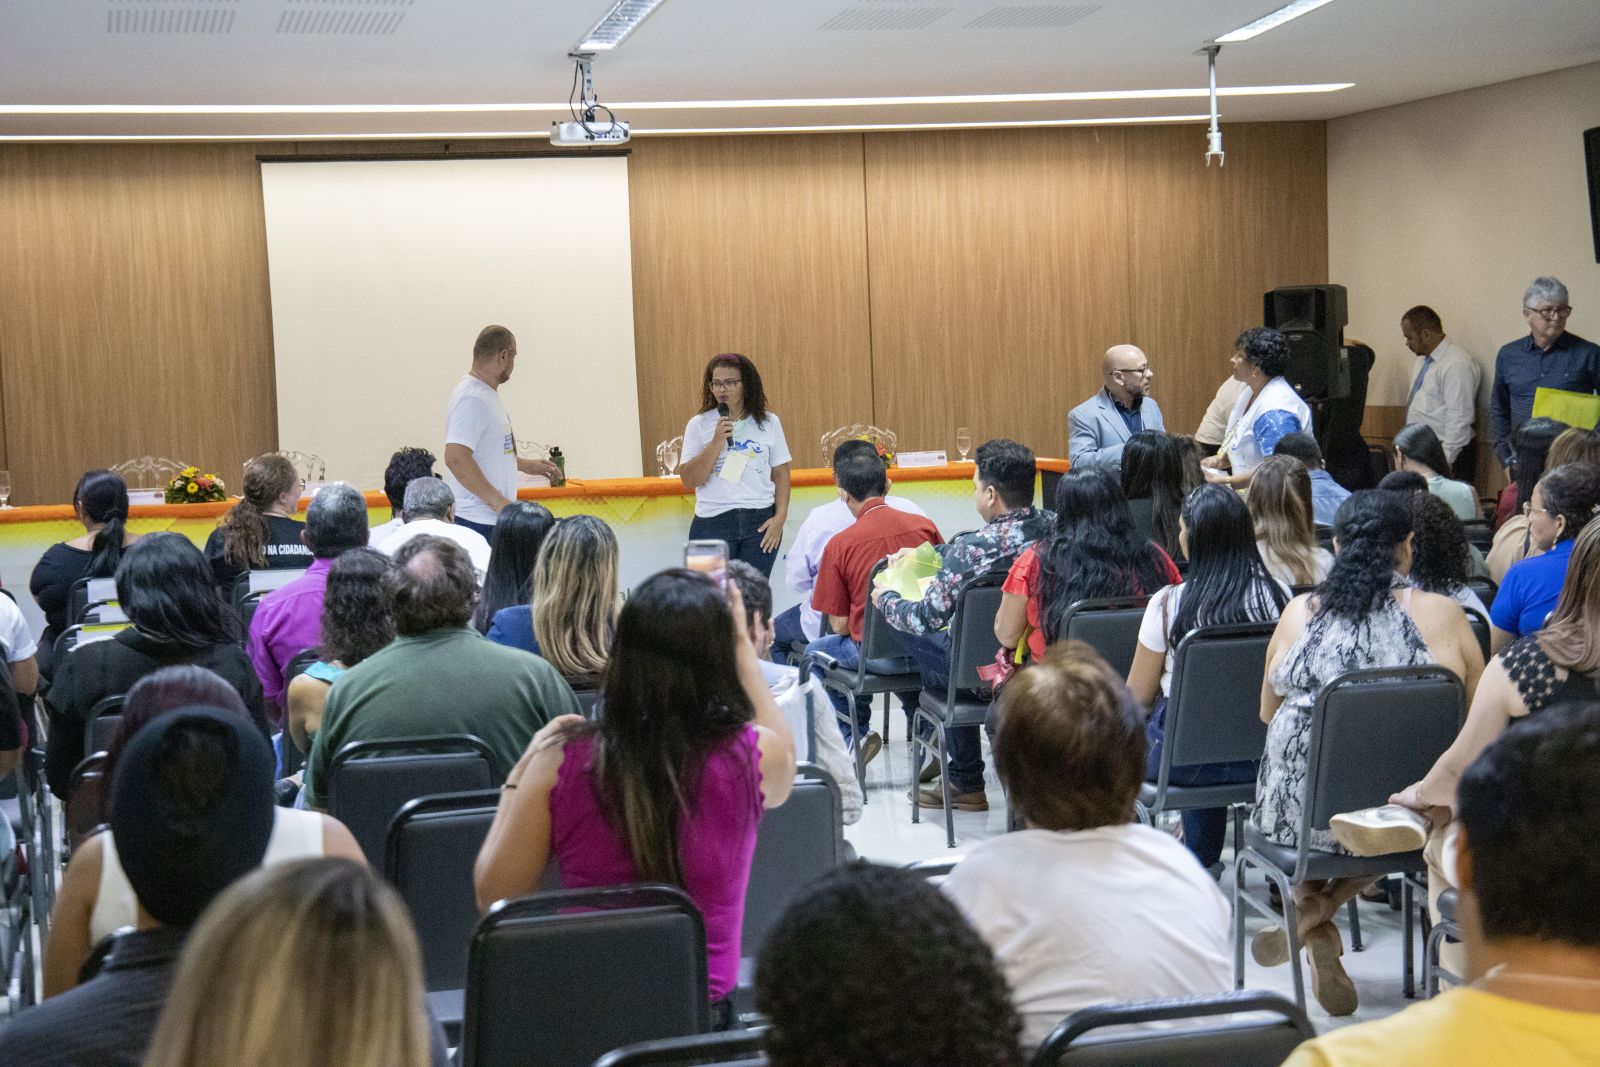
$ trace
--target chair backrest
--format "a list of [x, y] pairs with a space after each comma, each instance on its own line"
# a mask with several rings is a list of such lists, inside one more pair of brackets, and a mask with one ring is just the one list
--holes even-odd
[[1078, 640], [1089, 644], [1119, 676], [1126, 677], [1131, 667], [1148, 597], [1087, 598], [1070, 605], [1063, 616], [1058, 637], [1062, 640]]
[[1334, 532], [1332, 525], [1315, 524], [1314, 533], [1319, 547], [1331, 552], [1333, 548]]
[[1494, 531], [1491, 523], [1485, 519], [1469, 519], [1462, 522], [1463, 529], [1467, 542], [1485, 554], [1492, 548]]
[[[1043, 1042], [1031, 1062], [1031, 1067], [1209, 1067], [1225, 1064], [1229, 1067], [1278, 1067], [1300, 1043], [1316, 1035], [1304, 1011], [1279, 994], [1245, 990], [1217, 994], [1090, 1007], [1071, 1014]], [[1181, 1025], [1118, 1031], [1102, 1036], [1094, 1031], [1156, 1022]]]
[[1312, 712], [1296, 880], [1303, 878], [1313, 829], [1327, 831], [1332, 815], [1386, 804], [1389, 796], [1422, 779], [1455, 738], [1466, 709], [1465, 690], [1459, 678], [1441, 666], [1366, 669], [1345, 673], [1324, 684]]
[[94, 704], [85, 722], [84, 751], [89, 754], [106, 751], [120, 724], [122, 708], [125, 702], [125, 694], [116, 694], [101, 699]]
[[117, 608], [113, 611], [98, 611], [90, 618], [90, 607], [116, 607], [117, 595], [114, 578], [104, 577], [85, 577], [74, 582], [70, 588], [67, 621], [71, 625], [87, 621], [96, 622], [126, 621], [126, 616]]
[[692, 1067], [697, 1064], [706, 1067], [765, 1067], [768, 1061], [763, 1053], [767, 1037], [767, 1027], [756, 1028], [636, 1043], [610, 1052], [595, 1061], [593, 1067]]
[[406, 803], [395, 815], [388, 829], [384, 865], [385, 878], [397, 889], [410, 910], [421, 949], [426, 987], [429, 991], [463, 989], [466, 984], [468, 945], [480, 917], [474, 888], [474, 865], [497, 809], [500, 791], [491, 789], [421, 797]]
[[78, 763], [72, 772], [63, 809], [64, 830], [69, 849], [75, 851], [79, 844], [106, 823], [107, 782], [105, 777], [107, 754], [103, 751], [96, 751]]
[[695, 906], [681, 890], [663, 885], [636, 885], [598, 889], [545, 892], [495, 904], [479, 923], [470, 944], [461, 1053], [463, 1067], [587, 1067], [606, 1052], [636, 1042], [705, 1033], [710, 1027], [704, 922]]
[[333, 756], [323, 788], [329, 812], [348, 827], [372, 865], [383, 864], [390, 822], [406, 803], [423, 796], [491, 789], [504, 779], [493, 753], [484, 741], [468, 734], [429, 737], [367, 740], [348, 743]]
[[128, 459], [113, 465], [109, 469], [122, 477], [129, 489], [164, 489], [173, 477], [190, 465], [185, 463], [161, 457], [147, 455]]
[[1267, 649], [1277, 623], [1265, 622], [1200, 627], [1185, 635], [1177, 649], [1168, 705], [1158, 788], [1164, 789], [1170, 767], [1260, 759], [1265, 748], [1266, 726], [1260, 719], [1260, 697]]
[[599, 688], [583, 687], [573, 687], [574, 694], [578, 701], [583, 716], [587, 718], [593, 718], [601, 694]]
[[1001, 587], [1006, 577], [1006, 568], [1000, 568], [969, 580], [958, 593], [950, 627], [950, 706], [954, 707], [957, 691], [983, 689], [986, 685], [977, 673], [978, 668], [993, 663], [1000, 646], [994, 632], [994, 623], [1003, 595]]
[[1467, 579], [1464, 583], [1466, 587], [1477, 595], [1486, 609], [1491, 609], [1499, 586], [1492, 580], [1486, 577], [1476, 576]]
[[249, 598], [259, 599], [266, 594], [284, 586], [304, 575], [308, 568], [280, 568], [270, 569], [248, 570], [235, 578], [230, 594], [231, 602], [237, 611]]
[[807, 884], [838, 865], [843, 848], [842, 801], [838, 785], [824, 770], [805, 763], [799, 767], [792, 793], [782, 806], [763, 812], [745, 898], [741, 955], [756, 956], [771, 929], [796, 894]]
[[1490, 620], [1474, 609], [1466, 608], [1464, 610], [1471, 629], [1479, 645], [1486, 663], [1491, 657], [1491, 646], [1492, 634]]
[[862, 637], [858, 658], [857, 681], [864, 680], [867, 670], [867, 660], [872, 659], [894, 657], [904, 655], [903, 651], [896, 638], [894, 629], [888, 624], [871, 598], [875, 577], [887, 566], [887, 558], [873, 565], [868, 579], [866, 591], [867, 598], [864, 607]]

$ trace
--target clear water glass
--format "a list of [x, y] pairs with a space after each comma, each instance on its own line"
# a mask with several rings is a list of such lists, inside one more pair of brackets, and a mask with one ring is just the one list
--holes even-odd
[[0, 470], [0, 508], [9, 508], [9, 497], [12, 490], [11, 475], [9, 471], [5, 470]]
[[972, 438], [970, 428], [960, 427], [956, 431], [956, 445], [961, 461], [965, 462], [972, 447]]

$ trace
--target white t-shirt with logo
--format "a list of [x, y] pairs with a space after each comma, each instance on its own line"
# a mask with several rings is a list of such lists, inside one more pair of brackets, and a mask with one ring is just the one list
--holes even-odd
[[[504, 498], [515, 499], [517, 467], [514, 438], [510, 421], [498, 392], [473, 375], [467, 374], [452, 391], [446, 418], [446, 443], [467, 446], [484, 477]], [[456, 516], [473, 522], [491, 525], [497, 521], [497, 511], [465, 488], [446, 467], [442, 476], [455, 495]]]
[[[780, 420], [769, 411], [762, 426], [747, 417], [734, 422], [732, 439], [717, 460], [708, 481], [697, 490], [695, 513], [698, 517], [707, 518], [735, 509], [761, 509], [774, 505], [775, 497], [771, 473], [773, 468], [789, 463], [791, 458]], [[690, 460], [707, 447], [714, 447], [713, 438], [719, 416], [715, 409], [701, 413], [688, 421], [683, 435], [682, 456]], [[724, 477], [724, 470], [738, 469], [738, 478]]]

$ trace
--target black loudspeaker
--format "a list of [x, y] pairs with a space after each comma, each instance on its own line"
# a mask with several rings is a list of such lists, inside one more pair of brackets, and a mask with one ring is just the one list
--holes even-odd
[[1290, 349], [1290, 363], [1286, 377], [1302, 397], [1308, 401], [1342, 397], [1349, 393], [1348, 372], [1342, 369], [1341, 352], [1342, 331], [1348, 321], [1347, 290], [1340, 284], [1278, 288], [1264, 295], [1264, 324], [1284, 333]]
[[1585, 131], [1584, 136], [1592, 226], [1596, 260], [1600, 263], [1600, 126]]

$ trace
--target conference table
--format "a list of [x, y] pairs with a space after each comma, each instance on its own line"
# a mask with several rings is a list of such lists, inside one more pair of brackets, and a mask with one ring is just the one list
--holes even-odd
[[[619, 540], [620, 587], [629, 590], [660, 569], [682, 565], [682, 550], [694, 509], [694, 495], [676, 476], [608, 479], [571, 478], [561, 487], [520, 488], [517, 498], [541, 503], [559, 518], [580, 513], [595, 515], [608, 523]], [[43, 617], [26, 589], [34, 566], [49, 545], [83, 535], [71, 505], [41, 505], [0, 509], [0, 583], [14, 595], [36, 633], [43, 629]], [[913, 500], [929, 515], [946, 538], [982, 525], [973, 505], [973, 462], [958, 462], [940, 466], [889, 469], [893, 494]], [[837, 498], [830, 469], [794, 469], [791, 479], [791, 504], [772, 581], [775, 612], [784, 610], [800, 599], [784, 578], [785, 554], [810, 510]], [[174, 531], [202, 546], [233, 501], [208, 503], [132, 505], [128, 526], [134, 532]], [[1051, 498], [1054, 481], [1069, 467], [1065, 460], [1039, 459], [1045, 501]], [[390, 520], [389, 502], [381, 491], [366, 492], [371, 526]], [[303, 518], [309, 496], [302, 499], [298, 517]]]

